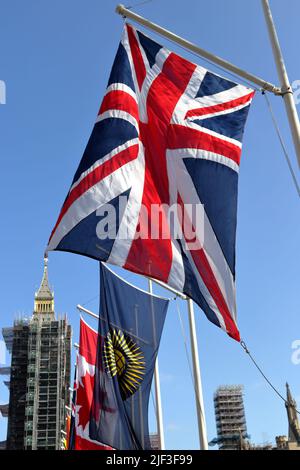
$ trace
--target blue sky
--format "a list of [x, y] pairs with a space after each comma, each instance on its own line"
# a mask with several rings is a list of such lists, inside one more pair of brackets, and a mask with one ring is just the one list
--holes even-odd
[[[18, 314], [32, 314], [34, 294], [41, 280], [43, 252], [49, 235], [91, 131], [120, 38], [123, 20], [114, 13], [116, 1], [44, 0], [0, 0], [0, 80], [6, 81], [7, 103], [0, 106], [0, 152], [2, 165], [1, 198], [2, 228], [0, 234], [1, 265], [0, 327], [10, 325]], [[258, 92], [251, 109], [245, 134], [240, 176], [237, 241], [237, 299], [240, 331], [249, 348], [277, 387], [284, 392], [284, 385], [287, 380], [300, 404], [299, 367], [291, 362], [291, 343], [300, 337], [299, 306], [299, 202], [263, 98]], [[277, 84], [277, 77], [259, 0], [211, 0], [207, 2], [196, 0], [154, 0], [136, 9], [139, 13], [219, 55]], [[254, 442], [273, 441], [274, 436], [288, 432], [285, 406], [265, 383], [239, 345], [206, 320], [202, 312], [196, 307], [198, 339], [209, 440], [216, 436], [212, 394], [219, 384], [244, 384], [246, 415], [249, 434]], [[163, 408], [167, 448], [197, 448], [198, 442], [192, 383], [175, 303], [171, 302], [159, 354]], [[80, 303], [97, 312], [98, 306], [98, 265], [94, 260], [66, 253], [50, 253], [49, 274], [54, 288], [57, 313], [67, 313], [74, 329], [74, 342], [78, 336], [78, 315], [75, 306]], [[299, 60], [299, 30], [300, 4], [298, 0], [287, 0], [283, 11], [282, 0], [272, 0], [271, 4], [291, 80], [300, 79]], [[281, 97], [270, 97], [294, 163], [295, 159]], [[195, 62], [219, 73], [214, 67], [160, 38], [160, 42]], [[122, 272], [128, 280], [146, 288], [146, 281], [130, 273]], [[6, 402], [8, 397], [6, 387], [0, 383], [0, 402]], [[6, 420], [0, 417], [0, 440], [6, 436]], [[186, 306], [179, 302], [187, 333], [188, 329]], [[153, 408], [150, 404], [151, 426], [154, 430]]]

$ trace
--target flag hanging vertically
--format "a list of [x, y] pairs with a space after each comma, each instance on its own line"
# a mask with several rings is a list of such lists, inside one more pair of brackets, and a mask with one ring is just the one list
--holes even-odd
[[68, 450], [74, 450], [75, 446], [75, 442], [76, 430], [75, 426], [76, 408], [76, 402], [77, 374], [78, 354], [77, 353], [74, 375], [73, 389], [72, 392], [71, 409], [68, 416], [69, 416], [69, 430], [67, 434], [68, 438], [67, 439], [67, 446]]
[[129, 284], [101, 265], [101, 271], [99, 329], [95, 375], [93, 404], [90, 419], [90, 438], [99, 441], [119, 450], [126, 450], [151, 449], [150, 444], [148, 424], [148, 410], [149, 398], [157, 353], [168, 306], [168, 300], [147, 293]]
[[72, 418], [70, 414], [68, 413], [66, 417], [66, 435], [65, 439], [64, 448], [66, 450], [71, 450], [71, 443], [72, 435], [71, 437], [72, 431]]
[[121, 266], [129, 270], [161, 280], [192, 298], [202, 308], [209, 320], [223, 329], [232, 337], [240, 340], [236, 322], [235, 277], [235, 247], [238, 177], [243, 131], [254, 91], [230, 81], [188, 61], [158, 44], [126, 23], [109, 79], [108, 86], [90, 138], [49, 241], [48, 250], [70, 251]]
[[70, 441], [69, 450], [109, 450], [112, 448], [90, 438], [89, 432], [90, 414], [92, 405], [96, 362], [96, 354], [98, 335], [96, 331], [94, 330], [81, 318], [80, 323], [80, 334], [79, 349], [77, 357], [76, 376], [76, 382], [74, 387], [74, 391], [72, 409], [72, 415], [74, 415], [74, 429]]

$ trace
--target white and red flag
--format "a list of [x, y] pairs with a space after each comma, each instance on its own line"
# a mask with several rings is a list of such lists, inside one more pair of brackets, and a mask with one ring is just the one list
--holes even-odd
[[94, 440], [90, 438], [89, 431], [90, 416], [93, 398], [96, 357], [98, 333], [93, 329], [81, 318], [80, 321], [80, 334], [79, 349], [77, 357], [77, 364], [75, 388], [76, 391], [75, 402], [72, 407], [72, 411], [75, 421], [75, 431], [73, 435], [74, 442], [72, 444], [72, 449], [77, 450], [111, 450], [111, 447]]

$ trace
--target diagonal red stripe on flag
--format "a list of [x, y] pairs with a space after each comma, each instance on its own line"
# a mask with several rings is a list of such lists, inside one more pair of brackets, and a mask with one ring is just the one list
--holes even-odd
[[196, 129], [176, 124], [170, 126], [170, 131], [168, 137], [168, 149], [192, 148], [204, 150], [218, 154], [230, 159], [239, 165], [241, 153], [241, 148], [227, 141]]
[[193, 117], [206, 115], [216, 113], [230, 109], [244, 104], [251, 100], [255, 92], [251, 92], [251, 93], [244, 96], [227, 102], [205, 107], [193, 109], [190, 110], [186, 113], [185, 118], [189, 117]]
[[140, 91], [141, 90], [144, 80], [146, 76], [146, 69], [139, 45], [134, 32], [131, 26], [127, 24], [127, 30], [130, 47], [137, 80]]
[[69, 194], [61, 210], [59, 217], [55, 226], [51, 234], [49, 241], [50, 241], [56, 229], [60, 223], [62, 219], [70, 207], [75, 201], [93, 186], [106, 177], [111, 174], [124, 165], [137, 158], [139, 147], [138, 143], [126, 149], [115, 155], [107, 161], [97, 167], [92, 171], [85, 176], [80, 182]]
[[130, 114], [138, 120], [139, 116], [138, 111], [138, 106], [134, 98], [124, 91], [115, 90], [108, 93], [104, 98], [99, 111], [98, 116], [106, 111], [114, 109], [124, 111]]
[[[192, 77], [196, 66], [171, 52], [164, 63], [162, 71], [153, 82], [147, 97], [147, 111], [148, 123], [140, 123], [140, 131], [141, 139], [145, 149], [145, 176], [142, 203], [143, 208], [147, 209], [149, 216], [154, 205], [159, 206], [163, 203], [169, 204], [169, 197], [168, 176], [166, 158], [166, 146], [169, 129], [170, 121], [177, 103]], [[135, 272], [147, 274], [167, 282], [172, 264], [172, 246], [168, 230], [164, 237], [157, 239], [151, 237], [134, 239], [132, 244], [124, 267]], [[145, 221], [140, 213], [138, 228], [143, 228], [146, 233], [153, 222]], [[162, 218], [165, 222], [166, 216], [162, 214]]]
[[[191, 249], [190, 253], [193, 259], [197, 269], [205, 285], [213, 298], [218, 309], [223, 317], [228, 335], [240, 342], [240, 335], [228, 307], [209, 262], [203, 248]], [[195, 233], [195, 229], [184, 208], [184, 204], [180, 195], [178, 193], [178, 203], [181, 207], [182, 213], [181, 215], [179, 210], [179, 221], [181, 225], [184, 237], [186, 238], [185, 232], [187, 228], [188, 233]], [[184, 213], [184, 219], [181, 217]]]

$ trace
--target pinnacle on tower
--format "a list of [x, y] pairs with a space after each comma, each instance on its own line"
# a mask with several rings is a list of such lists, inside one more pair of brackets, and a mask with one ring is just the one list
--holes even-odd
[[289, 429], [289, 441], [293, 443], [297, 443], [300, 444], [300, 425], [298, 417], [297, 406], [296, 401], [293, 399], [288, 383], [286, 383], [287, 394], [286, 403], [285, 402], [288, 417]]
[[51, 290], [49, 285], [48, 274], [48, 258], [45, 254], [44, 259], [44, 267], [42, 280], [40, 286], [38, 290], [35, 294], [34, 309], [34, 314], [54, 314], [54, 294]]

